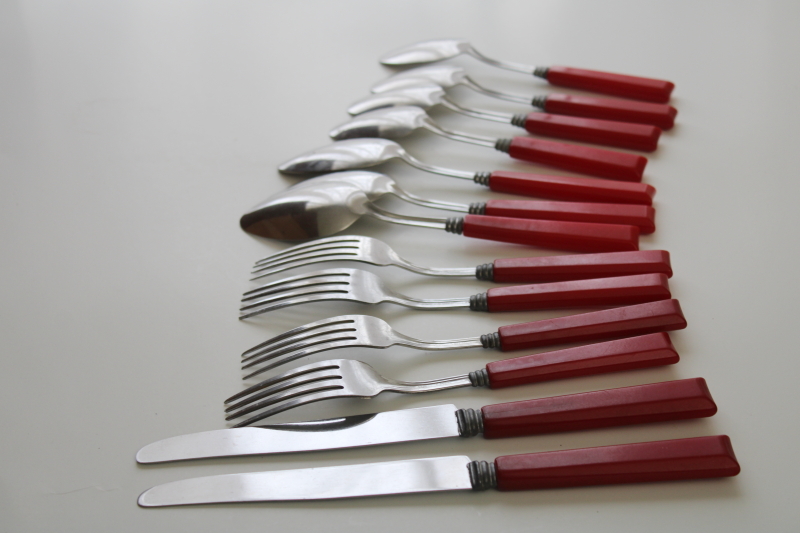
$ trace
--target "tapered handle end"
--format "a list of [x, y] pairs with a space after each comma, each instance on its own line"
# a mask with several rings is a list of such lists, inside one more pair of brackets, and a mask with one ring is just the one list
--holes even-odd
[[660, 103], [668, 102], [675, 85], [669, 81], [590, 70], [559, 66], [548, 67], [546, 78], [549, 83], [553, 85], [566, 87], [638, 100]]

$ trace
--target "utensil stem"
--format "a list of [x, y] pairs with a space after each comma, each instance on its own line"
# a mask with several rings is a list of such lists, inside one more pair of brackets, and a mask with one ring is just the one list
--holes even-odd
[[532, 66], [511, 62], [501, 61], [490, 58], [482, 54], [473, 48], [471, 46], [467, 51], [468, 54], [485, 63], [504, 69], [527, 74], [533, 74], [537, 68]]
[[465, 76], [461, 83], [466, 86], [475, 91], [485, 95], [508, 101], [520, 103], [531, 104], [531, 98], [524, 96], [505, 93], [486, 88], [480, 85], [470, 78]]
[[434, 133], [453, 140], [486, 147], [494, 148], [497, 141], [497, 139], [447, 130], [441, 127], [429, 119], [423, 123], [423, 127]]
[[485, 120], [503, 123], [509, 123], [514, 117], [514, 115], [506, 113], [470, 109], [461, 106], [445, 96], [442, 98], [440, 103], [445, 107], [460, 114], [480, 119]]
[[373, 204], [369, 204], [365, 207], [369, 208], [368, 214], [380, 220], [387, 222], [410, 226], [430, 228], [433, 229], [446, 229], [447, 225], [447, 219], [441, 218], [417, 217], [418, 216], [403, 215], [389, 212]]
[[463, 179], [474, 180], [474, 173], [470, 172], [444, 168], [427, 164], [406, 153], [405, 153], [400, 157], [408, 164], [420, 170], [441, 175]]

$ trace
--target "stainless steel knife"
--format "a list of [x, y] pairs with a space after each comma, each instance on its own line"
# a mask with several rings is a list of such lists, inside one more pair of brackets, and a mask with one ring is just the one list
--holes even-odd
[[141, 507], [152, 507], [220, 503], [333, 499], [424, 492], [497, 489], [503, 491], [723, 477], [738, 475], [740, 468], [727, 435], [652, 442], [498, 457], [494, 462], [472, 461], [467, 456], [458, 456], [280, 471], [233, 474], [189, 479], [156, 486], [142, 493], [137, 501]]
[[451, 437], [471, 437], [481, 433], [487, 438], [498, 438], [711, 416], [717, 411], [704, 378], [690, 379], [484, 406], [481, 410], [457, 409], [453, 404], [314, 421], [217, 430], [173, 437], [147, 445], [138, 452], [136, 458], [140, 464], [203, 458], [325, 450]]

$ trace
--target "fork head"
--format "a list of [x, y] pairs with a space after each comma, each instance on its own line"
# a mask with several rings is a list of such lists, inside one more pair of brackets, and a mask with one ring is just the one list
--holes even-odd
[[253, 271], [253, 280], [287, 270], [322, 262], [335, 261], [352, 261], [361, 262], [378, 266], [387, 266], [401, 262], [399, 256], [387, 245], [381, 241], [373, 238], [360, 236], [346, 235], [318, 239], [310, 243], [297, 245], [257, 261]]
[[227, 399], [226, 420], [232, 420], [262, 409], [269, 408], [264, 411], [239, 423], [235, 427], [243, 427], [283, 411], [318, 401], [336, 398], [372, 398], [394, 382], [384, 378], [368, 364], [356, 360], [336, 359], [305, 365], [265, 380]]
[[285, 307], [316, 301], [345, 300], [368, 304], [376, 304], [386, 301], [395, 295], [385, 285], [381, 279], [373, 273], [361, 270], [343, 268], [322, 270], [287, 278], [265, 285], [244, 293], [239, 318], [243, 319]]
[[267, 364], [247, 375], [245, 379], [249, 378], [281, 365], [312, 354], [343, 347], [362, 347], [385, 348], [400, 343], [406, 343], [409, 338], [396, 332], [384, 321], [374, 317], [362, 315], [343, 315], [310, 323], [276, 336], [242, 353], [244, 370], [263, 363]]

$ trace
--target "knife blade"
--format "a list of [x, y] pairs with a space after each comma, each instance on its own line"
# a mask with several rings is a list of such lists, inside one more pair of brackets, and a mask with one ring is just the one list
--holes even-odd
[[482, 433], [485, 438], [499, 438], [711, 416], [717, 411], [704, 378], [682, 380], [491, 405], [478, 410], [457, 408], [453, 405], [443, 405], [316, 421], [216, 430], [168, 438], [145, 446], [135, 455], [138, 463], [151, 463], [215, 457], [314, 451], [453, 437], [471, 437]]
[[467, 456], [458, 456], [291, 470], [221, 475], [189, 479], [156, 486], [140, 494], [138, 504], [143, 507], [154, 507], [222, 503], [334, 499], [409, 493], [495, 489], [504, 491], [725, 477], [738, 475], [740, 469], [728, 436], [716, 436], [536, 453], [497, 457], [494, 462], [472, 461]]

